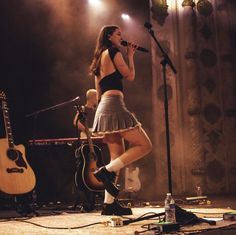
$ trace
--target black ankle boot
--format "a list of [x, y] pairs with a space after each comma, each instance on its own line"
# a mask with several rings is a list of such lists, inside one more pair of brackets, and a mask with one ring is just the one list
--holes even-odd
[[104, 215], [132, 215], [132, 210], [129, 208], [121, 206], [116, 200], [111, 204], [108, 204], [104, 203], [101, 214]]
[[101, 167], [96, 171], [94, 172], [94, 176], [95, 176], [97, 180], [103, 182], [104, 185], [106, 190], [114, 197], [117, 197], [119, 193], [119, 190], [113, 182], [114, 181], [116, 176], [115, 172], [109, 172], [105, 167]]

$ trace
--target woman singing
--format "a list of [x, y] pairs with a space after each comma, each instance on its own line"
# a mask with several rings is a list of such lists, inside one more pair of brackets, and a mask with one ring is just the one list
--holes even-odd
[[[109, 150], [111, 159], [110, 163], [94, 172], [94, 176], [100, 181], [104, 183], [105, 189], [105, 194], [104, 203], [102, 211], [102, 215], [128, 215], [132, 214], [131, 209], [121, 206], [115, 199], [118, 195], [119, 191], [114, 182], [119, 170], [125, 166], [145, 156], [151, 151], [152, 145], [150, 140], [138, 121], [126, 107], [124, 102], [123, 85], [123, 79], [127, 79], [129, 81], [134, 81], [135, 77], [134, 56], [137, 46], [132, 43], [128, 43], [127, 48], [127, 58], [128, 62], [127, 65], [119, 49], [121, 46], [122, 37], [120, 28], [117, 26], [104, 26], [101, 30], [98, 36], [93, 59], [90, 68], [91, 74], [95, 75], [95, 86], [98, 93], [98, 100], [100, 100], [97, 108], [93, 125], [93, 132], [100, 134], [104, 134]], [[124, 144], [124, 140], [129, 143], [129, 149], [125, 151]]]

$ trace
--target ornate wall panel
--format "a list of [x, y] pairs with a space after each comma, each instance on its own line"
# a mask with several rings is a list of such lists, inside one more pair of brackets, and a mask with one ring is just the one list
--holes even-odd
[[223, 117], [223, 122], [224, 148], [225, 160], [224, 164], [225, 168], [226, 186], [225, 184], [226, 191], [236, 192], [235, 186], [236, 184], [236, 147], [235, 143], [236, 121], [236, 90], [235, 71], [236, 73], [235, 64], [235, 47], [231, 47], [236, 44], [233, 39], [233, 35], [235, 34], [235, 25], [236, 21], [235, 12], [236, 8], [235, 5], [227, 3], [230, 1], [221, 1], [215, 1], [215, 20], [217, 27], [217, 49], [219, 61], [218, 67], [220, 79], [220, 85], [222, 101]]
[[217, 44], [217, 26], [215, 20], [215, 8], [211, 2], [199, 0], [196, 6], [196, 14], [198, 41], [199, 65], [199, 69], [201, 72], [201, 77], [199, 77], [201, 85], [201, 94], [202, 100], [201, 113], [204, 131], [203, 143], [205, 162], [205, 176], [206, 182], [203, 189], [205, 192], [212, 193], [223, 191], [225, 190], [226, 183], [225, 172], [225, 151], [223, 141], [224, 141], [223, 130], [223, 115], [222, 98], [219, 71], [219, 60]]
[[[236, 110], [235, 83], [233, 69], [235, 58], [234, 51], [230, 42], [234, 19], [233, 10], [226, 1], [215, 1], [201, 0], [197, 1], [189, 0], [177, 1], [151, 0], [151, 21], [154, 31], [176, 66], [178, 73], [176, 77], [169, 69], [167, 75], [169, 98], [169, 112], [173, 189], [174, 194], [184, 193], [189, 194], [194, 194], [196, 185], [200, 185], [205, 193], [215, 193], [232, 192], [236, 176], [235, 145], [233, 141], [236, 132], [235, 117]], [[164, 114], [162, 94], [163, 87], [162, 70], [160, 65], [161, 57], [155, 43], [152, 41], [153, 71], [153, 105], [155, 124], [155, 149], [157, 172], [157, 183], [159, 190], [158, 194], [163, 194], [168, 190], [167, 177]]]

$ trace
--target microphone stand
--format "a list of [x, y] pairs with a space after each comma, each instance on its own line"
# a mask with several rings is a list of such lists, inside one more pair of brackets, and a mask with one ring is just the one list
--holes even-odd
[[[66, 105], [70, 103], [75, 102], [75, 104], [77, 107], [80, 100], [80, 98], [79, 96], [75, 98], [65, 102], [60, 103], [56, 105], [39, 110], [29, 114], [25, 115], [25, 118], [33, 117], [33, 127], [32, 142], [32, 146], [36, 145], [35, 144], [35, 139], [36, 127], [37, 121], [36, 123], [39, 114], [50, 110], [55, 110]], [[26, 211], [26, 213], [31, 212], [38, 216], [39, 214], [33, 209], [30, 211]], [[33, 194], [35, 189], [33, 189], [31, 193], [32, 196]], [[34, 200], [33, 203], [36, 203], [37, 206], [37, 198], [35, 202]], [[34, 152], [34, 147], [32, 151]], [[37, 193], [36, 191], [36, 195], [37, 197]]]
[[26, 118], [37, 115], [43, 112], [51, 110], [56, 110], [56, 109], [72, 102], [76, 102], [76, 105], [80, 100], [79, 96], [71, 100], [64, 102], [58, 104], [47, 108], [36, 111], [32, 113], [28, 114], [25, 116]]
[[170, 146], [169, 127], [169, 123], [168, 104], [167, 90], [166, 75], [166, 66], [169, 65], [172, 71], [176, 74], [177, 72], [173, 64], [168, 55], [164, 50], [158, 41], [152, 29], [152, 25], [149, 23], [145, 23], [144, 25], [148, 30], [150, 34], [156, 43], [162, 54], [162, 59], [160, 63], [162, 66], [163, 77], [164, 87], [164, 102], [165, 118], [166, 138], [166, 145], [167, 157], [168, 177], [168, 184], [169, 192], [172, 193], [172, 182], [171, 165]]
[[56, 105], [42, 109], [26, 115], [25, 118], [32, 117], [33, 117], [33, 146], [35, 143], [35, 135], [36, 125], [36, 121], [38, 117], [39, 114], [43, 112], [45, 112], [51, 110], [55, 110], [70, 103], [75, 102], [77, 106], [80, 100], [80, 98], [78, 95], [77, 97], [68, 101], [60, 103]]

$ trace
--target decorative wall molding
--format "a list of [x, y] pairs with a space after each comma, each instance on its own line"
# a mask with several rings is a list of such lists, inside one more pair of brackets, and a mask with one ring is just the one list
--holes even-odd
[[[236, 155], [236, 146], [233, 140], [236, 134], [236, 118], [235, 71], [235, 47], [232, 39], [235, 31], [232, 23], [235, 18], [236, 9], [229, 8], [225, 0], [217, 1], [204, 0], [164, 1], [152, 1], [153, 4], [151, 10], [154, 31], [158, 33], [158, 38], [177, 67], [177, 77], [168, 70], [167, 77], [171, 141], [171, 148], [173, 187], [174, 193], [193, 193], [196, 185], [201, 185], [204, 192], [209, 193], [235, 192], [236, 179], [235, 175], [236, 163], [234, 159]], [[153, 66], [153, 100], [154, 120], [158, 120], [155, 126], [155, 138], [154, 143], [156, 151], [157, 161], [156, 166], [158, 190], [165, 194], [167, 180], [166, 171], [166, 152], [163, 134], [165, 130], [164, 123], [162, 70], [160, 65], [161, 55], [153, 42], [152, 46]]]

